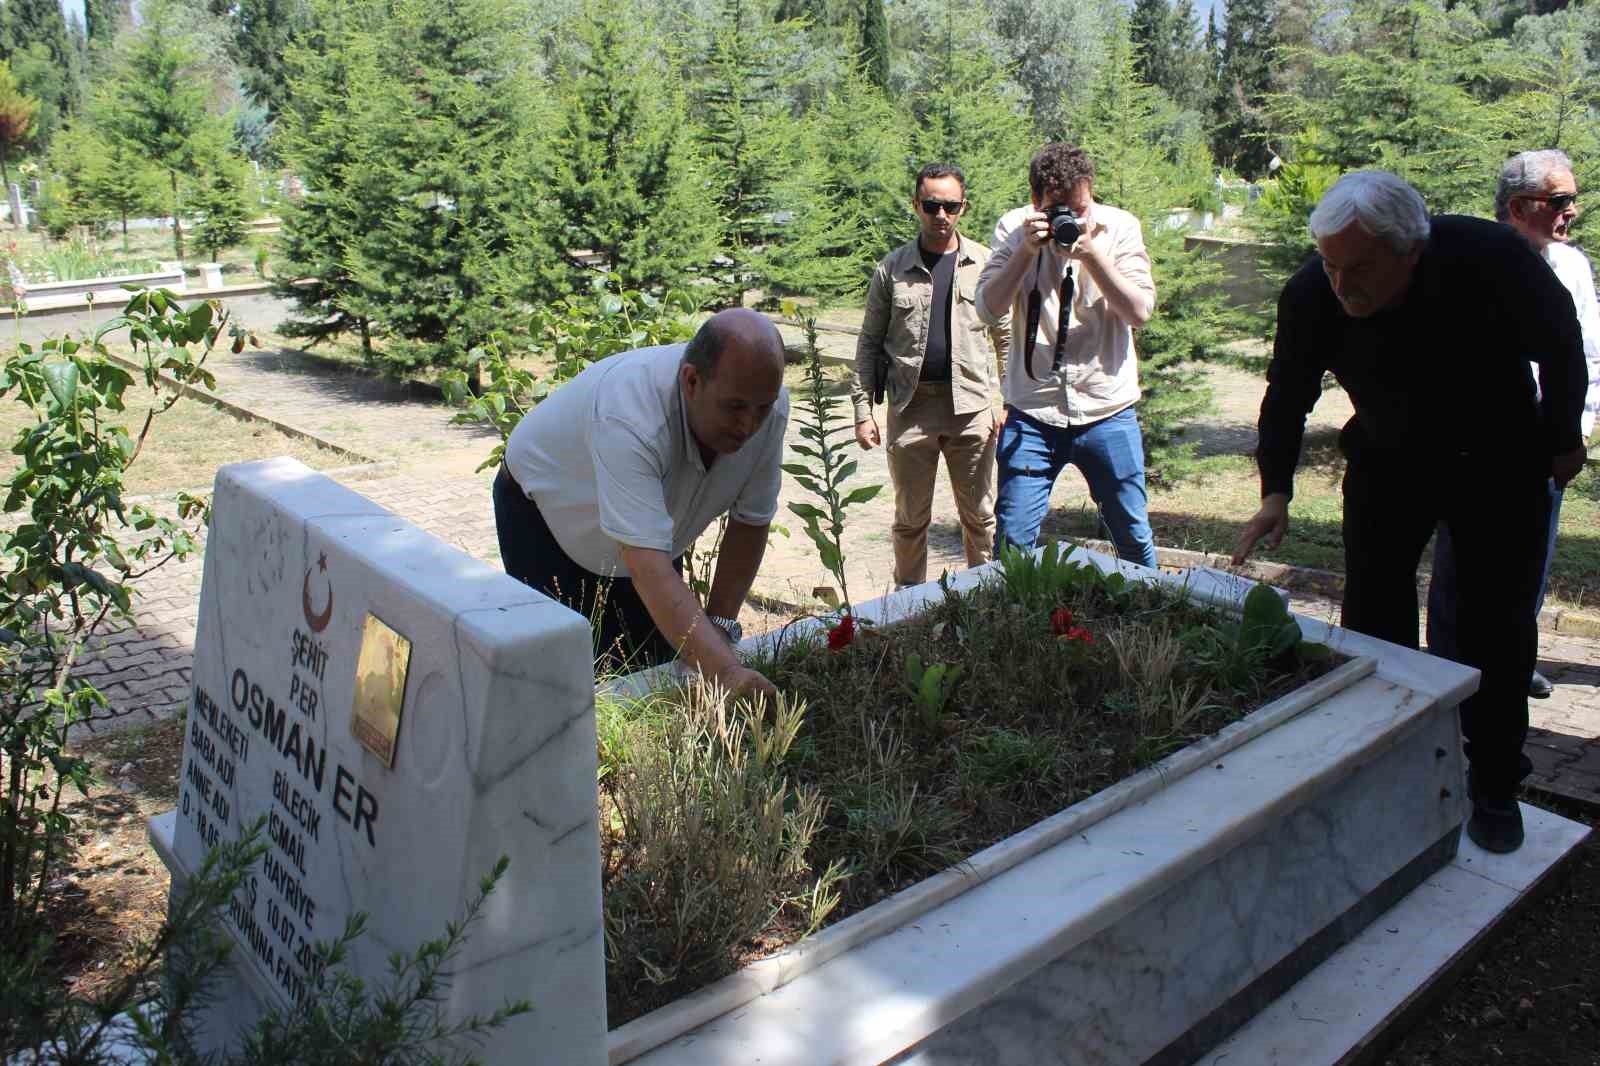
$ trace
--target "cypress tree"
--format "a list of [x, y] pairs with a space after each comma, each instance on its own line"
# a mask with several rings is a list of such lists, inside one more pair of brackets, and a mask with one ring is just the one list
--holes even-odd
[[240, 69], [242, 88], [254, 99], [265, 106], [271, 118], [275, 120], [286, 104], [287, 84], [284, 68], [284, 54], [292, 37], [304, 28], [308, 14], [305, 0], [233, 0], [227, 15], [233, 29], [232, 50]]
[[42, 146], [47, 145], [51, 132], [79, 111], [82, 103], [84, 78], [84, 58], [81, 41], [69, 32], [58, 0], [7, 0], [0, 8], [0, 59], [8, 60], [20, 89], [42, 102], [33, 124], [33, 140]]
[[891, 73], [891, 47], [889, 26], [883, 0], [864, 0], [861, 21], [861, 70], [867, 81], [881, 91], [888, 91]]
[[84, 6], [85, 16], [85, 31], [89, 44], [97, 46], [109, 46], [114, 40], [121, 24], [128, 16], [126, 0], [85, 0]]
[[214, 262], [219, 251], [239, 244], [244, 240], [249, 213], [246, 197], [248, 184], [244, 158], [225, 154], [211, 161], [205, 172], [198, 178], [189, 199], [189, 206], [199, 218], [194, 233], [194, 243]]
[[1276, 0], [1226, 0], [1225, 23], [1218, 59], [1218, 82], [1212, 98], [1212, 152], [1216, 159], [1250, 177], [1264, 172], [1271, 152], [1266, 142], [1266, 103], [1273, 86], [1272, 62], [1277, 43]]

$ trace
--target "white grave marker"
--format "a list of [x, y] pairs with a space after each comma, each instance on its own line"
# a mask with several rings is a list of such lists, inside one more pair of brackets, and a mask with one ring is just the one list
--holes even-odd
[[449, 1017], [488, 1013], [511, 999], [528, 998], [535, 1009], [496, 1034], [478, 1053], [487, 1064], [539, 1062], [598, 1066], [606, 1056], [590, 631], [584, 619], [291, 459], [225, 466], [218, 473], [208, 540], [178, 809], [151, 824], [179, 892], [212, 847], [258, 817], [267, 818], [268, 851], [223, 918], [237, 943], [234, 967], [207, 1019], [211, 1046], [230, 1040], [268, 1004], [284, 1006], [315, 992], [311, 945], [337, 937], [352, 912], [367, 912], [370, 924], [350, 959], [360, 977], [382, 980], [391, 951], [409, 955], [422, 940], [441, 936], [503, 853], [511, 864], [452, 971]]

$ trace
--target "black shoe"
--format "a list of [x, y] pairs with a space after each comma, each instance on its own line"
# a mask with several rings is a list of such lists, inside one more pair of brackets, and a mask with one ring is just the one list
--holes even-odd
[[1496, 800], [1475, 796], [1471, 815], [1466, 828], [1469, 838], [1485, 850], [1494, 853], [1507, 853], [1517, 850], [1524, 842], [1524, 830], [1520, 807], [1515, 799]]
[[1553, 683], [1536, 670], [1532, 674], [1529, 686], [1529, 697], [1541, 699], [1549, 698], [1553, 692]]

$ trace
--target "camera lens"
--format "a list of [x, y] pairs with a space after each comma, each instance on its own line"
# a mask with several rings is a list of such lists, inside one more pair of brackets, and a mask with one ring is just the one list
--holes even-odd
[[1050, 213], [1049, 223], [1051, 235], [1054, 241], [1063, 246], [1070, 246], [1077, 241], [1081, 233], [1077, 218], [1070, 209], [1058, 208]]

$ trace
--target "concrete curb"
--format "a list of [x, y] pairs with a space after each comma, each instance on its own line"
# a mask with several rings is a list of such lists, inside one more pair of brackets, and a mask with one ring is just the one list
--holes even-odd
[[[210, 289], [187, 289], [173, 294], [185, 301], [227, 298], [262, 294], [272, 291], [273, 283], [269, 281], [261, 281]], [[75, 316], [85, 313], [92, 305], [86, 300], [79, 305], [22, 310], [21, 318], [32, 319]], [[115, 316], [127, 299], [95, 301], [94, 308], [105, 312], [108, 319]], [[16, 318], [16, 312], [14, 308], [11, 315]]]
[[[1159, 565], [1176, 569], [1187, 569], [1201, 566], [1222, 570], [1293, 591], [1314, 593], [1333, 599], [1342, 598], [1345, 576], [1336, 572], [1265, 561], [1252, 560], [1235, 567], [1227, 555], [1157, 546]], [[1546, 606], [1540, 613], [1539, 628], [1544, 631], [1589, 638], [1600, 638], [1600, 616], [1570, 609]], [[1082, 545], [1101, 551], [1115, 551], [1110, 541], [1082, 540]], [[1427, 576], [1418, 576], [1418, 591], [1425, 593], [1429, 584]]]
[[[212, 393], [180, 382], [163, 372], [158, 371], [156, 377], [161, 384], [185, 396], [208, 404], [244, 420], [268, 424], [285, 434], [346, 457], [363, 466], [374, 464], [377, 460], [320, 437], [311, 432], [259, 413], [219, 397]], [[136, 375], [144, 374], [144, 365], [115, 353], [107, 353], [111, 360]]]

